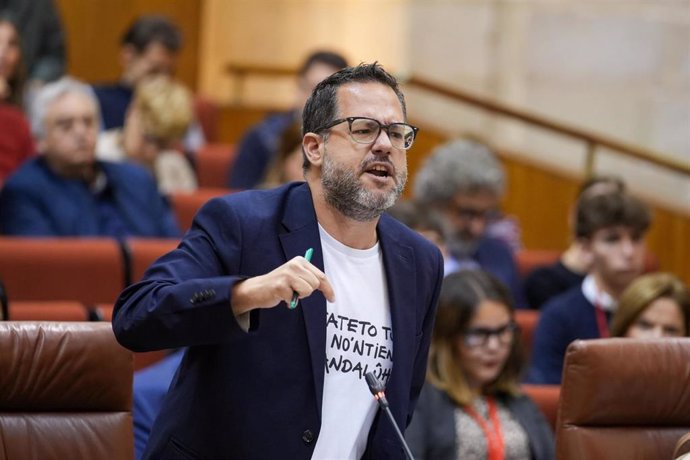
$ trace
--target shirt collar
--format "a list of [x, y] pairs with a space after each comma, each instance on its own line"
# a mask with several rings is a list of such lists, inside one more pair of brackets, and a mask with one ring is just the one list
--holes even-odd
[[603, 290], [599, 289], [592, 274], [588, 274], [582, 282], [582, 293], [589, 302], [596, 307], [608, 312], [615, 312], [617, 305], [616, 300]]

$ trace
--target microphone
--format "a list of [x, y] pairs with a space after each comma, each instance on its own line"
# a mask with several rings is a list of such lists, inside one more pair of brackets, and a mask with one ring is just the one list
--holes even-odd
[[387, 415], [403, 447], [408, 459], [415, 460], [389, 408], [389, 404], [386, 398], [384, 390], [384, 386], [371, 371], [365, 374], [365, 379], [370, 391], [373, 394], [379, 405]]

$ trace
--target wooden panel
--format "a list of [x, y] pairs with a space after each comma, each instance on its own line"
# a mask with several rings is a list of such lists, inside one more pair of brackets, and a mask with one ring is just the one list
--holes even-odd
[[530, 164], [506, 152], [499, 152], [505, 168], [507, 183], [507, 189], [502, 205], [505, 213], [517, 216], [521, 225], [523, 243], [526, 248], [539, 249], [556, 249], [561, 250], [567, 247], [569, 239], [568, 215], [576, 196], [579, 180], [555, 174]]
[[256, 108], [237, 108], [230, 106], [221, 106], [219, 116], [218, 137], [218, 142], [237, 145], [243, 135], [249, 128], [263, 119], [272, 110]]
[[192, 89], [197, 88], [197, 77], [201, 0], [56, 0], [67, 37], [68, 73], [89, 82], [106, 82], [118, 80], [121, 70], [119, 58], [120, 40], [122, 35], [136, 17], [145, 14], [161, 14], [167, 16], [179, 26], [183, 33], [184, 45], [178, 60], [177, 76]]

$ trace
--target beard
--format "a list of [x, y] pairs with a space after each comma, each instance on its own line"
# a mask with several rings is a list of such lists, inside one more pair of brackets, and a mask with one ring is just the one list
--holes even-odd
[[442, 224], [443, 232], [445, 236], [447, 251], [454, 257], [460, 260], [471, 258], [473, 258], [479, 245], [479, 239], [472, 236], [454, 227], [454, 225], [446, 219], [443, 219]]
[[405, 168], [398, 172], [393, 168], [394, 173], [395, 187], [387, 192], [369, 191], [358, 179], [372, 162], [385, 162], [390, 163], [388, 156], [376, 156], [361, 163], [357, 172], [341, 167], [333, 161], [325, 150], [321, 181], [326, 202], [345, 216], [357, 221], [366, 222], [376, 219], [387, 209], [394, 205], [404, 189], [407, 179], [407, 169]]

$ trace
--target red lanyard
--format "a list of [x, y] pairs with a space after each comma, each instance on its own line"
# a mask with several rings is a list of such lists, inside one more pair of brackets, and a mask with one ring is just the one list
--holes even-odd
[[606, 317], [605, 313], [603, 309], [597, 305], [595, 305], [595, 309], [597, 324], [599, 331], [600, 338], [609, 338], [609, 331]]
[[486, 420], [483, 418], [468, 404], [465, 408], [466, 413], [475, 420], [482, 430], [487, 442], [487, 451], [488, 453], [487, 460], [504, 460], [504, 440], [502, 434], [500, 422], [495, 401], [491, 398], [487, 396], [486, 400], [488, 407], [489, 422], [493, 426], [492, 430]]
[[599, 296], [597, 291], [596, 303], [595, 301], [594, 307], [599, 335], [600, 338], [609, 338], [609, 332], [608, 324], [605, 312], [601, 305], [599, 301]]

